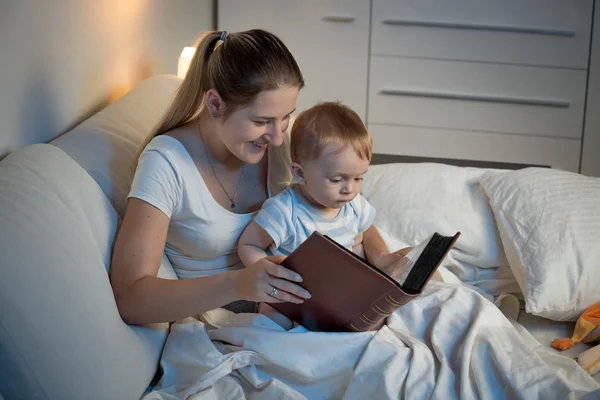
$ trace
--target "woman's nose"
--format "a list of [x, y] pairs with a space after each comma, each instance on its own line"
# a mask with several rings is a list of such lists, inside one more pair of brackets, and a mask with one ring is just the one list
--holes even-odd
[[269, 125], [271, 125], [268, 133], [267, 134], [269, 141], [269, 143], [273, 144], [275, 146], [280, 146], [283, 142], [283, 126], [281, 122], [277, 121], [276, 121]]

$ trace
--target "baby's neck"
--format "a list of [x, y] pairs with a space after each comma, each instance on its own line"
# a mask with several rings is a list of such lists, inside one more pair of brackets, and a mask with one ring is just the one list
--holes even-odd
[[322, 218], [327, 219], [332, 219], [336, 217], [342, 209], [336, 208], [332, 208], [326, 207], [317, 202], [309, 196], [301, 185], [296, 184], [292, 187], [298, 195], [304, 200], [305, 204], [309, 209], [309, 211]]

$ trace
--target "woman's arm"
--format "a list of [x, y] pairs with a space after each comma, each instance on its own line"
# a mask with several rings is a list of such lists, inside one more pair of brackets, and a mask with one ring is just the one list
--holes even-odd
[[130, 198], [124, 220], [117, 237], [112, 257], [110, 276], [119, 312], [125, 322], [132, 324], [173, 321], [198, 314], [203, 311], [222, 306], [236, 300], [234, 274], [226, 273], [210, 277], [185, 280], [169, 280], [158, 278], [157, 274], [164, 251], [169, 222], [169, 217], [153, 206], [136, 198]]
[[[240, 299], [255, 301], [280, 302], [286, 301], [301, 302], [301, 298], [308, 298], [309, 294], [294, 282], [301, 282], [301, 278], [293, 272], [279, 265], [282, 257], [267, 257], [241, 270], [223, 273], [214, 276], [183, 280], [169, 280], [158, 278], [157, 274], [164, 251], [169, 222], [168, 217], [155, 207], [139, 199], [133, 198], [129, 200], [124, 220], [117, 237], [112, 257], [110, 277], [119, 312], [125, 322], [131, 324], [142, 324], [156, 322], [169, 322], [199, 314], [204, 311], [216, 308]], [[268, 295], [274, 285], [281, 289], [276, 299]]]
[[271, 236], [259, 225], [255, 221], [251, 221], [245, 229], [240, 238], [238, 244], [238, 254], [244, 265], [251, 265], [263, 258], [267, 257], [266, 250], [273, 242]]

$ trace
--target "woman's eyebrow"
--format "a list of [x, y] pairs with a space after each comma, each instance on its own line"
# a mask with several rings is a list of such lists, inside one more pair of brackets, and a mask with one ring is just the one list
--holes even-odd
[[[257, 116], [254, 118], [268, 120], [273, 120], [277, 118], [273, 117], [261, 116]], [[290, 115], [296, 111], [296, 108], [295, 108], [287, 114], [286, 113], [286, 117]]]

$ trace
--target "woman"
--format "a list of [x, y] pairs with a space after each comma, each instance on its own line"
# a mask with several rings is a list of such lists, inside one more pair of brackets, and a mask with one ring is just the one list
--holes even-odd
[[[244, 268], [236, 254], [236, 243], [243, 230], [268, 196], [278, 194], [290, 181], [289, 135], [284, 135], [296, 106], [297, 93], [304, 85], [303, 77], [293, 56], [276, 36], [260, 29], [230, 34], [214, 31], [206, 33], [200, 38], [187, 75], [163, 120], [141, 149], [125, 216], [116, 241], [111, 264], [111, 280], [120, 313], [125, 322], [132, 324], [174, 321], [241, 300], [253, 302], [301, 302], [311, 295], [299, 285], [302, 277], [279, 265], [283, 257], [268, 257]], [[167, 280], [156, 277], [164, 251], [167, 255], [181, 280]], [[365, 235], [363, 245], [372, 247], [382, 254], [388, 252], [379, 235]]]

